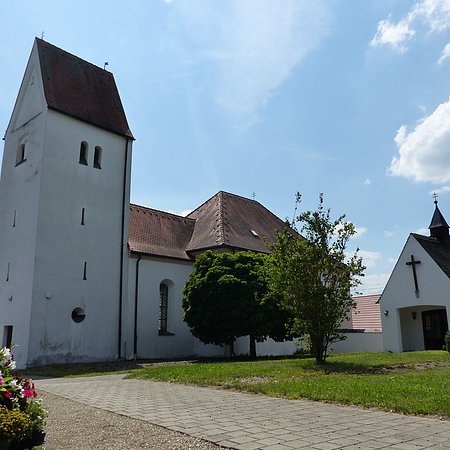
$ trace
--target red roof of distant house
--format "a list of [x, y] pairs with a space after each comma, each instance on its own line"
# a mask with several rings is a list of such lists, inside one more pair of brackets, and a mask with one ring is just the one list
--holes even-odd
[[370, 295], [353, 297], [353, 299], [356, 303], [356, 307], [352, 311], [352, 315], [353, 329], [378, 330], [382, 330], [380, 307], [378, 301], [382, 294], [377, 294], [375, 295]]
[[45, 97], [49, 108], [63, 113], [117, 134], [133, 139], [123, 108], [113, 74], [107, 71], [40, 39], [36, 38], [36, 42], [39, 58], [44, 88]]

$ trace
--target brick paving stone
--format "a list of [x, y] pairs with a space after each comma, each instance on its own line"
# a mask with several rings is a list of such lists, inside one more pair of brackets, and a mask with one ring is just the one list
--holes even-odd
[[200, 437], [220, 445], [245, 450], [268, 448], [278, 445], [287, 448], [315, 448], [319, 449], [344, 448], [394, 448], [406, 450], [421, 448], [450, 448], [450, 421], [432, 418], [416, 417], [340, 405], [326, 404], [304, 400], [287, 400], [231, 391], [129, 379], [122, 375], [108, 375], [95, 377], [38, 380], [37, 385], [39, 389], [101, 409], [139, 419], [196, 437]]

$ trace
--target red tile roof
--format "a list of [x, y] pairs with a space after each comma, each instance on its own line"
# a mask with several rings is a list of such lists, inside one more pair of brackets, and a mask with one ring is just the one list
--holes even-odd
[[130, 251], [149, 255], [189, 260], [190, 258], [186, 252], [186, 248], [192, 235], [193, 229], [195, 224], [195, 220], [145, 207], [131, 204], [130, 209], [129, 237], [128, 242]]
[[375, 295], [370, 295], [353, 297], [353, 299], [356, 303], [356, 307], [352, 311], [352, 315], [353, 329], [363, 329], [373, 331], [382, 329], [380, 307], [378, 301], [382, 294], [377, 294]]
[[196, 251], [210, 248], [225, 247], [248, 250], [265, 253], [271, 252], [267, 245], [276, 242], [276, 231], [286, 227], [285, 223], [257, 201], [226, 192], [220, 191], [187, 216], [197, 220], [192, 237], [187, 249], [189, 251]]
[[45, 97], [49, 108], [60, 112], [120, 135], [133, 139], [132, 133], [129, 128], [116, 84], [112, 73], [79, 58], [36, 37], [36, 41], [43, 80]]
[[160, 211], [136, 205], [130, 205], [129, 247], [132, 252], [141, 253], [156, 256], [189, 260], [199, 251], [208, 249], [231, 248], [237, 250], [248, 250], [265, 253], [270, 252], [267, 244], [275, 243], [276, 231], [286, 227], [286, 224], [258, 202], [236, 195], [221, 191], [208, 200], [186, 217]]

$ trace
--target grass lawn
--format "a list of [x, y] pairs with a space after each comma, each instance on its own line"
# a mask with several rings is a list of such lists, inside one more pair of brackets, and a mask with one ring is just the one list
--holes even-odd
[[450, 418], [450, 353], [441, 351], [394, 353], [366, 353], [344, 354], [328, 357], [326, 365], [318, 366], [312, 358], [301, 359], [263, 360], [247, 362], [195, 363], [156, 366], [152, 365], [134, 371], [129, 375], [134, 378], [221, 387], [292, 399], [306, 398], [316, 400], [353, 404], [413, 414], [433, 414]]
[[30, 369], [26, 371], [34, 375], [57, 377], [66, 376], [88, 376], [112, 373], [128, 373], [134, 378], [227, 388], [292, 399], [305, 398], [371, 407], [411, 414], [434, 414], [450, 419], [450, 353], [442, 351], [428, 351], [424, 352], [392, 353], [360, 353], [335, 355], [328, 358], [326, 364], [318, 366], [312, 358], [282, 359], [264, 359], [253, 361], [200, 362], [156, 364], [127, 362], [116, 363], [64, 365]]

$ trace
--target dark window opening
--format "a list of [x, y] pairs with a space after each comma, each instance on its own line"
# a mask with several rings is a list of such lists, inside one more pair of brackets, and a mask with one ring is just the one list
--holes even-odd
[[13, 217], [13, 227], [17, 226], [16, 225], [16, 210], [14, 210]]
[[2, 347], [4, 347], [11, 348], [12, 344], [13, 325], [7, 325], [5, 326], [4, 327], [3, 336]]
[[84, 262], [83, 276], [83, 280], [87, 280], [87, 262]]
[[81, 225], [85, 225], [85, 208], [82, 208], [81, 215]]
[[162, 282], [160, 285], [160, 303], [159, 326], [159, 333], [167, 333], [167, 329], [168, 307], [168, 286]]
[[7, 270], [7, 274], [6, 279], [7, 283], [9, 281], [10, 273], [10, 264], [8, 261]]
[[101, 169], [101, 157], [102, 151], [101, 147], [97, 146], [96, 145], [94, 152], [94, 168]]
[[85, 318], [85, 313], [83, 309], [78, 307], [73, 310], [71, 316], [73, 321], [77, 323], [78, 323], [82, 322]]
[[17, 166], [26, 161], [25, 154], [25, 148], [26, 144], [25, 143], [21, 143], [18, 148], [17, 150], [16, 159], [16, 166]]
[[80, 150], [79, 163], [85, 165], [87, 165], [88, 150], [88, 146], [87, 142], [83, 141], [82, 141], [80, 145]]

